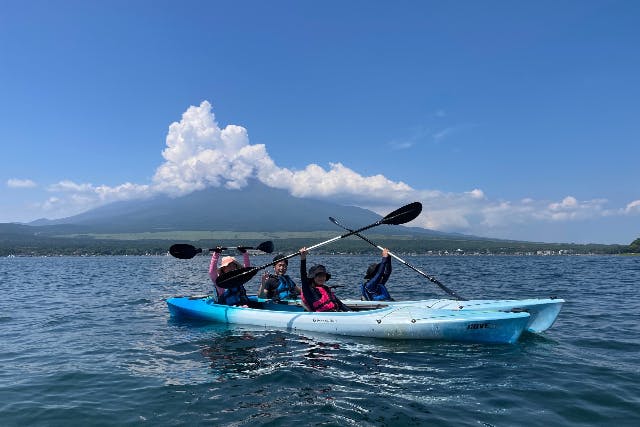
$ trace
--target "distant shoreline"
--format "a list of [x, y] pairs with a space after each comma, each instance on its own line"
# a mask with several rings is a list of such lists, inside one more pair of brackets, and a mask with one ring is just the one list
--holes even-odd
[[[164, 255], [173, 243], [188, 243], [201, 248], [206, 253], [208, 249], [217, 246], [233, 248], [237, 246], [253, 246], [270, 239], [274, 244], [276, 253], [295, 253], [302, 247], [325, 241], [335, 237], [337, 233], [325, 232], [302, 233], [252, 233], [249, 238], [246, 234], [229, 232], [210, 234], [205, 239], [190, 232], [184, 233], [174, 232], [161, 238], [132, 238], [137, 236], [124, 234], [118, 235], [59, 235], [0, 233], [0, 257], [13, 256], [56, 256], [65, 255], [82, 256], [105, 255]], [[474, 238], [450, 238], [375, 234], [371, 233], [365, 236], [377, 245], [388, 248], [399, 255], [444, 256], [515, 255], [541, 256], [578, 255], [608, 255], [630, 253], [630, 246], [624, 245], [528, 242]], [[380, 253], [379, 249], [356, 237], [350, 236], [336, 241], [314, 251], [320, 254], [346, 254], [351, 255]]]

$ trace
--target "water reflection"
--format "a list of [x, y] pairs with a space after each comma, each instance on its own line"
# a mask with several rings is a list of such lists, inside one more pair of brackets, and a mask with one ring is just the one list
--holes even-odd
[[252, 378], [262, 375], [267, 375], [282, 369], [286, 370], [298, 367], [304, 367], [318, 369], [325, 369], [329, 367], [327, 362], [335, 359], [341, 348], [340, 343], [323, 340], [322, 341], [303, 335], [290, 334], [286, 332], [268, 331], [230, 330], [207, 342], [200, 350], [201, 354], [209, 360], [209, 366], [213, 374], [223, 379], [241, 376]]
[[212, 343], [201, 349], [201, 354], [210, 360], [210, 367], [215, 374], [223, 377], [227, 375], [242, 374], [252, 377], [259, 375], [259, 371], [269, 366], [266, 356], [258, 350], [255, 342], [256, 338], [251, 332], [244, 332], [240, 335], [235, 335], [231, 334], [215, 339]]

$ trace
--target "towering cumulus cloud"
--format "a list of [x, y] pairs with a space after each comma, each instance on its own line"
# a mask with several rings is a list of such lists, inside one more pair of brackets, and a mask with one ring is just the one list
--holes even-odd
[[366, 177], [360, 175], [340, 163], [331, 163], [329, 171], [314, 163], [299, 171], [294, 171], [277, 166], [268, 154], [263, 144], [251, 145], [245, 128], [231, 124], [222, 129], [217, 125], [210, 102], [204, 101], [198, 106], [192, 106], [183, 115], [181, 121], [170, 125], [163, 156], [166, 162], [158, 168], [154, 177], [154, 188], [159, 191], [179, 195], [210, 186], [224, 186], [231, 189], [244, 188], [249, 178], [255, 178], [269, 186], [287, 190], [294, 196], [334, 197], [338, 199], [366, 201], [362, 196], [366, 193], [366, 200], [370, 204], [380, 201], [406, 201], [413, 191], [408, 185], [391, 181], [381, 175]]
[[210, 186], [224, 185], [229, 188], [242, 188], [250, 177], [254, 176], [257, 167], [266, 162], [271, 162], [264, 145], [250, 145], [246, 129], [233, 125], [220, 129], [211, 110], [211, 105], [205, 101], [198, 107], [191, 107], [184, 113], [180, 122], [175, 122], [170, 125], [166, 141], [167, 147], [162, 154], [166, 161], [157, 170], [153, 180], [155, 190], [179, 195]]

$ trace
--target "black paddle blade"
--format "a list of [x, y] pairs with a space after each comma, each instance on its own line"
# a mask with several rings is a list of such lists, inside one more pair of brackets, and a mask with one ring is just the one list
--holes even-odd
[[182, 259], [191, 259], [197, 254], [202, 252], [202, 248], [195, 248], [194, 246], [187, 244], [175, 244], [170, 247], [169, 251], [171, 255], [177, 258]]
[[222, 288], [233, 288], [242, 285], [250, 280], [255, 276], [260, 269], [253, 267], [246, 267], [234, 270], [219, 275], [216, 281], [216, 285]]
[[257, 249], [264, 252], [269, 254], [273, 252], [274, 248], [273, 242], [271, 241], [265, 241], [257, 246], [256, 249]]
[[341, 224], [334, 218], [330, 216], [329, 219], [331, 222], [340, 227], [348, 231], [352, 231], [352, 230], [346, 227]]
[[398, 209], [390, 213], [383, 218], [380, 223], [396, 225], [404, 224], [413, 220], [418, 217], [422, 210], [422, 204], [419, 202], [413, 202]]

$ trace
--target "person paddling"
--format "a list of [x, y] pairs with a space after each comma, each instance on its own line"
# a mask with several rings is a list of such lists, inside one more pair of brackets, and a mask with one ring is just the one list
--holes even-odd
[[[223, 249], [220, 247], [216, 247], [213, 251], [209, 269], [209, 275], [214, 285], [214, 298], [216, 303], [226, 305], [249, 305], [249, 300], [243, 284], [227, 289], [219, 287], [216, 282], [219, 275], [231, 271], [241, 268], [240, 264], [234, 257], [230, 256], [223, 257], [219, 268], [217, 265], [220, 254]], [[250, 260], [246, 249], [238, 246], [237, 250], [243, 254], [244, 267], [250, 267]]]
[[301, 262], [300, 265], [301, 287], [302, 292], [301, 297], [303, 305], [307, 311], [314, 312], [318, 312], [331, 311], [335, 312], [342, 311], [350, 311], [350, 309], [341, 302], [329, 287], [325, 284], [331, 277], [324, 266], [319, 264], [310, 268], [307, 276], [306, 261], [307, 249], [303, 247], [300, 251]]
[[374, 263], [369, 266], [364, 277], [365, 281], [361, 286], [362, 296], [362, 300], [373, 301], [395, 301], [391, 297], [385, 285], [392, 271], [391, 262], [391, 258], [388, 253], [388, 249], [384, 248], [382, 251], [382, 261], [378, 263]]

